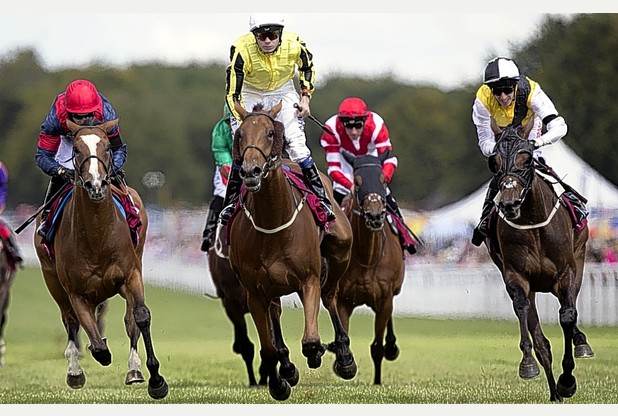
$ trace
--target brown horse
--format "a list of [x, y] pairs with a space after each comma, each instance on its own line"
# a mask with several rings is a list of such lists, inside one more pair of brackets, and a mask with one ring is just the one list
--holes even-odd
[[[230, 265], [225, 247], [223, 256], [217, 255], [214, 244], [209, 248], [208, 255], [208, 261], [210, 273], [216, 290], [217, 297], [221, 300], [223, 307], [227, 316], [232, 323], [234, 328], [234, 339], [232, 347], [234, 353], [240, 354], [246, 366], [249, 382], [249, 386], [253, 387], [258, 385], [253, 368], [253, 361], [255, 353], [255, 347], [248, 335], [248, 330], [245, 315], [249, 313], [249, 309], [247, 301], [247, 292], [234, 273]], [[260, 376], [259, 385], [266, 385], [267, 381], [267, 375], [263, 366], [260, 366]]]
[[[284, 343], [278, 318], [281, 296], [297, 293], [304, 307], [305, 327], [302, 339], [302, 351], [310, 368], [319, 368], [326, 346], [321, 342], [318, 330], [318, 318], [321, 298], [328, 311], [334, 327], [336, 358], [333, 371], [344, 379], [352, 379], [356, 374], [357, 367], [349, 347], [349, 338], [339, 318], [336, 304], [337, 284], [348, 266], [352, 241], [352, 232], [349, 222], [339, 207], [335, 207], [336, 219], [324, 233], [317, 225], [307, 201], [308, 194], [293, 186], [284, 169], [300, 172], [298, 164], [290, 162], [283, 164], [284, 128], [275, 118], [283, 106], [279, 103], [267, 112], [259, 105], [250, 114], [237, 103], [236, 109], [243, 121], [235, 133], [233, 157], [241, 165], [240, 172], [247, 194], [243, 200], [241, 210], [229, 225], [229, 259], [233, 269], [248, 292], [248, 305], [260, 339], [260, 354], [268, 374], [269, 393], [275, 400], [285, 400], [291, 395], [291, 387], [298, 382], [298, 369], [289, 359], [289, 352]], [[333, 200], [332, 187], [327, 177], [320, 173], [328, 195]]]
[[374, 365], [374, 384], [381, 385], [382, 363], [383, 358], [392, 361], [398, 357], [399, 353], [393, 328], [393, 298], [401, 292], [405, 271], [404, 256], [397, 236], [387, 222], [386, 203], [387, 184], [382, 171], [382, 163], [389, 155], [387, 151], [376, 157], [371, 155], [356, 156], [344, 150], [343, 155], [354, 169], [354, 187], [352, 193], [342, 203], [344, 211], [347, 215], [353, 229], [353, 241], [351, 259], [348, 269], [339, 282], [338, 309], [344, 328], [348, 331], [350, 318], [355, 308], [364, 305], [369, 306], [375, 314], [374, 337], [370, 350]]
[[147, 357], [146, 365], [150, 373], [148, 392], [153, 399], [162, 399], [168, 394], [168, 385], [159, 372], [159, 363], [155, 355], [150, 332], [151, 314], [145, 303], [142, 270], [142, 258], [148, 223], [145, 206], [136, 191], [121, 184], [120, 193], [128, 194], [139, 211], [140, 226], [138, 234], [133, 236], [124, 213], [117, 205], [112, 194], [112, 178], [114, 174], [111, 147], [107, 134], [117, 125], [117, 119], [95, 126], [80, 126], [70, 121], [66, 122], [73, 135], [73, 162], [75, 169], [72, 193], [64, 205], [51, 248], [36, 232], [34, 242], [47, 288], [59, 307], [63, 324], [67, 332], [68, 343], [64, 354], [69, 364], [66, 381], [69, 386], [76, 389], [84, 386], [86, 379], [79, 361], [80, 351], [78, 332], [82, 326], [90, 342], [89, 348], [93, 357], [103, 366], [111, 365], [112, 357], [106, 341], [101, 335], [95, 312], [99, 306], [110, 298], [118, 294], [126, 300], [125, 326], [130, 342], [128, 369], [125, 384], [144, 382], [137, 344], [141, 334]]
[[2, 240], [0, 238], [0, 367], [4, 366], [4, 358], [6, 351], [6, 343], [4, 337], [4, 331], [6, 326], [9, 306], [10, 302], [10, 290], [16, 275], [17, 269], [13, 263], [9, 258], [7, 252], [3, 246]]
[[[521, 137], [515, 129], [507, 127], [501, 134], [496, 144], [495, 153], [487, 162], [499, 185], [499, 193], [496, 199], [498, 212], [494, 240], [496, 247], [490, 251], [491, 258], [501, 272], [520, 327], [520, 348], [524, 354], [519, 366], [519, 376], [524, 379], [534, 378], [541, 373], [532, 353], [532, 347], [544, 371], [549, 387], [551, 401], [562, 401], [576, 393], [576, 380], [573, 374], [575, 366], [573, 349], [575, 345], [575, 357], [592, 357], [593, 353], [584, 334], [577, 326], [578, 314], [576, 304], [582, 282], [586, 247], [589, 234], [587, 226], [576, 232], [570, 215], [551, 185], [535, 170], [534, 145]], [[560, 302], [559, 321], [564, 335], [564, 352], [562, 362], [562, 373], [556, 382], [552, 370], [551, 344], [542, 331], [536, 306], [536, 292], [543, 293], [552, 293]]]

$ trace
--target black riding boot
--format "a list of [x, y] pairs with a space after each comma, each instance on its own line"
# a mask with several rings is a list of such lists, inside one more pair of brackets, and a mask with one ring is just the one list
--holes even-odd
[[242, 180], [240, 177], [240, 167], [235, 167], [233, 164], [228, 180], [226, 191], [225, 199], [223, 203], [223, 209], [219, 215], [219, 220], [222, 226], [226, 226], [233, 213], [236, 203], [240, 195]]
[[479, 223], [474, 230], [473, 235], [471, 242], [476, 246], [480, 246], [486, 238], [488, 231], [489, 219], [492, 208], [494, 204], [494, 199], [498, 192], [497, 186], [494, 185], [494, 181], [492, 178], [492, 182], [490, 182], [483, 206], [481, 218]]
[[316, 195], [320, 201], [323, 208], [327, 215], [327, 222], [335, 221], [336, 217], [332, 209], [331, 203], [326, 194], [326, 192], [321, 179], [317, 168], [314, 162], [310, 167], [305, 168], [301, 169], [303, 174], [309, 185], [311, 189]]
[[[66, 182], [60, 176], [55, 176], [51, 178], [48, 186], [43, 205], [47, 205], [50, 201], [53, 196], [64, 186]], [[37, 234], [43, 237], [45, 237], [48, 231], [46, 227], [46, 219], [50, 211], [49, 206], [42, 211], [41, 216], [41, 222], [37, 230]]]
[[565, 191], [563, 194], [571, 203], [574, 209], [577, 219], [577, 224], [580, 224], [589, 214], [589, 213], [584, 203], [577, 196], [574, 192], [569, 191]]
[[223, 198], [219, 196], [215, 196], [211, 202], [209, 206], [205, 227], [202, 235], [203, 239], [201, 247], [201, 251], [207, 252], [212, 244], [214, 240], [214, 236], [218, 221], [219, 215], [223, 207]]

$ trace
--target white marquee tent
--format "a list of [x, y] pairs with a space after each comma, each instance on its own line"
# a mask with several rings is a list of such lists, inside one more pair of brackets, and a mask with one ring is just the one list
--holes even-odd
[[[562, 140], [554, 144], [543, 148], [543, 154], [548, 165], [568, 184], [589, 200], [587, 206], [592, 215], [607, 210], [618, 210], [618, 187], [597, 172], [578, 156]], [[461, 234], [471, 235], [472, 230], [479, 220], [490, 174], [488, 170], [488, 181], [479, 189], [461, 200], [443, 207], [437, 210], [426, 213], [427, 220], [424, 224], [422, 234], [456, 235]]]

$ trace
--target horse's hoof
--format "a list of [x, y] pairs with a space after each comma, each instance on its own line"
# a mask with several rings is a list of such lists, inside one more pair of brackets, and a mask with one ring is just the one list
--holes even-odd
[[167, 396], [168, 392], [168, 385], [165, 380], [161, 377], [161, 382], [159, 386], [155, 387], [150, 383], [149, 384], [148, 388], [148, 392], [151, 398], [158, 400], [158, 399], [162, 399]]
[[276, 400], [283, 401], [288, 399], [291, 394], [291, 387], [287, 380], [281, 378], [281, 382], [279, 386], [274, 386], [275, 383], [271, 382], [269, 384], [269, 391], [272, 398]]
[[75, 389], [79, 389], [83, 387], [85, 385], [86, 381], [85, 374], [82, 372], [76, 375], [67, 374], [66, 381], [67, 385], [72, 388]]
[[354, 378], [357, 372], [357, 363], [353, 360], [350, 364], [346, 365], [342, 365], [336, 360], [333, 364], [333, 371], [341, 378], [345, 380], [350, 380]]
[[540, 370], [534, 358], [530, 363], [521, 362], [519, 368], [519, 374], [520, 378], [525, 379], [532, 379], [540, 375]]
[[307, 359], [307, 363], [308, 367], [312, 369], [316, 369], [320, 367], [322, 363], [322, 361], [321, 356], [314, 356], [312, 357], [308, 357]]
[[125, 382], [126, 385], [130, 385], [134, 383], [140, 383], [145, 381], [145, 379], [141, 371], [137, 370], [129, 370], [126, 375]]
[[287, 368], [283, 369], [280, 370], [280, 376], [286, 380], [287, 380], [291, 387], [293, 387], [297, 385], [299, 380], [299, 371], [297, 367], [295, 365], [291, 364], [292, 365]]
[[578, 345], [576, 345], [574, 350], [574, 354], [575, 358], [589, 358], [594, 357], [594, 353], [590, 346], [586, 343]]
[[395, 345], [390, 346], [386, 344], [384, 351], [384, 358], [389, 361], [393, 361], [398, 358], [400, 352], [399, 348]]
[[108, 366], [110, 365], [112, 361], [112, 357], [111, 353], [108, 348], [104, 350], [97, 350], [99, 351], [91, 350], [91, 351], [93, 358], [103, 366]]
[[574, 376], [566, 377], [564, 374], [559, 377], [557, 384], [557, 391], [559, 395], [565, 398], [570, 398], [575, 394], [577, 387], [576, 380]]

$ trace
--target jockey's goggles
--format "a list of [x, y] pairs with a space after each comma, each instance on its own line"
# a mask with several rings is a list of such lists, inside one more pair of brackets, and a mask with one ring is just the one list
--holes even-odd
[[282, 29], [273, 29], [267, 28], [269, 29], [259, 29], [254, 31], [254, 36], [255, 36], [257, 40], [264, 41], [268, 38], [272, 41], [277, 40], [281, 35]]
[[364, 124], [364, 120], [360, 119], [342, 119], [341, 121], [345, 128], [353, 129], [354, 128], [359, 129], [363, 128]]
[[512, 93], [514, 90], [514, 88], [510, 86], [503, 86], [501, 87], [496, 87], [492, 88], [492, 92], [495, 96], [499, 96], [503, 93], [507, 94], [507, 95]]

